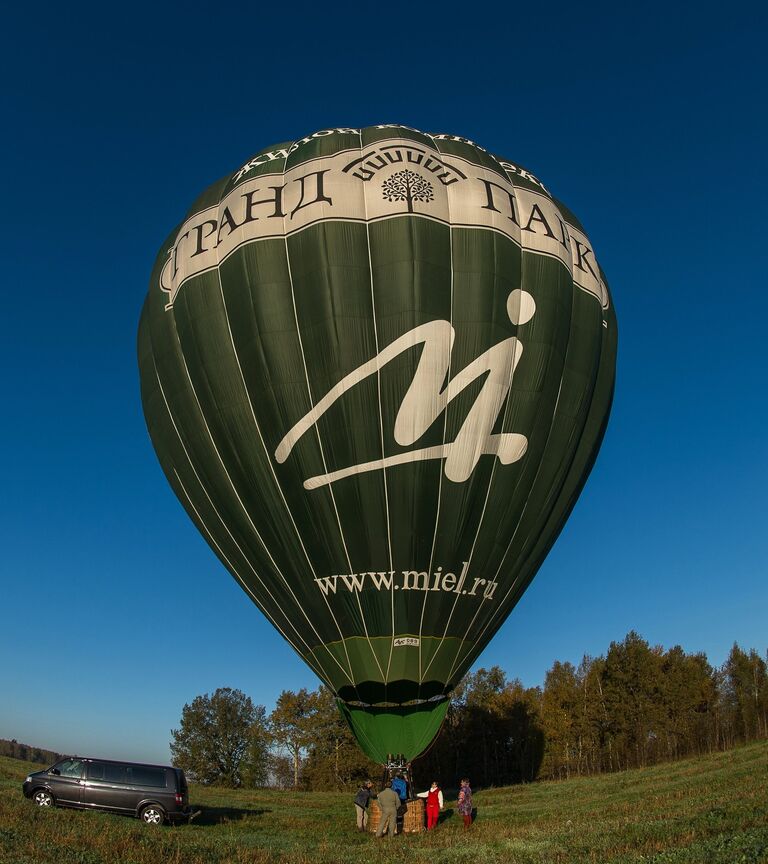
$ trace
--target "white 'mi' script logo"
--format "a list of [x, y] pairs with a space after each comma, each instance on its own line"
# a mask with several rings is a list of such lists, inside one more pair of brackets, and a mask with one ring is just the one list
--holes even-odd
[[[356, 474], [407, 463], [432, 459], [445, 459], [444, 473], [448, 479], [458, 483], [468, 479], [483, 454], [495, 455], [503, 465], [514, 463], [525, 454], [528, 442], [524, 435], [515, 433], [491, 433], [505, 399], [524, 349], [517, 337], [510, 337], [495, 345], [478, 357], [451, 379], [445, 389], [441, 389], [448, 371], [455, 332], [449, 321], [437, 320], [416, 327], [393, 342], [373, 358], [348, 374], [290, 429], [276, 449], [275, 457], [279, 463], [285, 462], [295, 444], [346, 391], [380, 369], [400, 354], [420, 343], [424, 346], [412, 381], [396, 416], [394, 438], [400, 446], [414, 445], [452, 400], [466, 387], [481, 376], [487, 376], [454, 441], [441, 445], [423, 448], [356, 465], [307, 479], [304, 483], [305, 489], [314, 489]], [[536, 309], [534, 298], [527, 292], [517, 289], [511, 292], [507, 300], [507, 313], [512, 324], [524, 324], [532, 318]]]

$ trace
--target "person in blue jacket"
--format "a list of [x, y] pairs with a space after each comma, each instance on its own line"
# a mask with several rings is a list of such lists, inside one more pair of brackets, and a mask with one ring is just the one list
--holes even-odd
[[401, 804], [407, 799], [407, 785], [405, 780], [399, 771], [396, 776], [392, 779], [391, 784], [392, 789], [398, 794]]

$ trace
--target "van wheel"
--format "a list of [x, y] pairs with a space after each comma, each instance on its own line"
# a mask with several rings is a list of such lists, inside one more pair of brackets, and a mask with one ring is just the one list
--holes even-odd
[[141, 810], [140, 814], [140, 818], [146, 825], [162, 825], [165, 819], [165, 812], [159, 805], [148, 805]]
[[33, 799], [34, 803], [41, 807], [50, 807], [54, 806], [54, 798], [48, 791], [41, 789], [34, 793]]

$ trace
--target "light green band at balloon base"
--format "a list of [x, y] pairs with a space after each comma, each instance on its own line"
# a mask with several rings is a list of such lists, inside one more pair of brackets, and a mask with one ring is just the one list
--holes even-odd
[[385, 764], [389, 755], [403, 755], [408, 762], [423, 753], [436, 736], [445, 718], [449, 703], [447, 697], [437, 701], [410, 706], [367, 708], [350, 705], [338, 700], [339, 709], [349, 724], [361, 748], [370, 759]]

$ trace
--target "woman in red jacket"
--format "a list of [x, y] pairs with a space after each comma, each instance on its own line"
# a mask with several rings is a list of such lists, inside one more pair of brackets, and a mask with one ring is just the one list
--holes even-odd
[[426, 798], [427, 829], [429, 830], [437, 825], [439, 811], [443, 809], [444, 803], [443, 794], [436, 779], [427, 792], [418, 793], [418, 797]]

